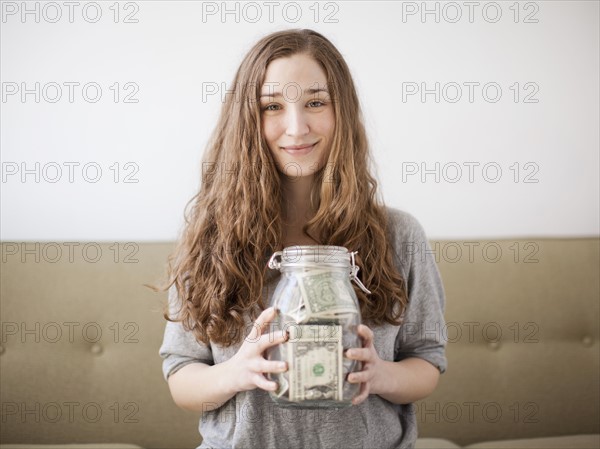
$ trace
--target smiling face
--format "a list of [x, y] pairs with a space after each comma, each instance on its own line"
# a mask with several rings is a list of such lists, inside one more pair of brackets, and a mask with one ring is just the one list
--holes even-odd
[[261, 93], [260, 104], [263, 134], [280, 172], [292, 178], [311, 176], [325, 165], [329, 153], [335, 125], [334, 111], [330, 96], [327, 90], [327, 81], [325, 73], [316, 61], [306, 54], [296, 54], [289, 57], [276, 59], [268, 65]]

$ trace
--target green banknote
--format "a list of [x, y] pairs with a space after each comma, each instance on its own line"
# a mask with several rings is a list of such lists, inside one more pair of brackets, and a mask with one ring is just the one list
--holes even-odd
[[286, 343], [288, 360], [289, 374], [288, 384], [290, 401], [320, 400], [328, 399], [333, 400], [341, 400], [343, 396], [343, 372], [342, 325], [324, 325], [310, 324], [294, 326], [295, 330], [290, 333], [290, 340]]
[[348, 289], [348, 276], [343, 273], [335, 271], [327, 271], [323, 270], [304, 273], [298, 276], [298, 283], [300, 290], [303, 304], [307, 318], [325, 318], [348, 313], [358, 313], [356, 304]]

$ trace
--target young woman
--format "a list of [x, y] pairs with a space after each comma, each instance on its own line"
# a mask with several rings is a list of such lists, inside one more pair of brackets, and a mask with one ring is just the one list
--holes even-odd
[[[442, 283], [421, 225], [412, 215], [377, 202], [377, 184], [368, 169], [370, 156], [356, 91], [346, 62], [331, 42], [312, 30], [286, 30], [266, 36], [251, 49], [239, 67], [204, 158], [202, 187], [190, 202], [184, 231], [169, 264], [169, 304], [164, 341], [160, 349], [164, 375], [176, 404], [182, 408], [201, 412], [200, 429], [204, 447], [255, 447], [260, 448], [303, 447], [383, 448], [412, 447], [418, 434], [412, 403], [426, 397], [435, 389], [440, 374], [446, 367], [443, 312], [445, 299]], [[265, 350], [287, 339], [281, 332], [269, 332], [269, 323], [273, 319], [272, 296], [279, 274], [266, 265], [271, 254], [290, 245], [339, 245], [358, 252], [359, 279], [372, 292], [369, 296], [355, 286], [364, 324], [357, 328], [364, 347], [347, 350], [344, 356], [362, 362], [362, 371], [350, 374], [347, 380], [362, 385], [351, 407], [331, 410], [291, 410], [277, 406], [267, 394], [278, 386], [264, 375], [286, 371], [287, 364], [265, 359]]]

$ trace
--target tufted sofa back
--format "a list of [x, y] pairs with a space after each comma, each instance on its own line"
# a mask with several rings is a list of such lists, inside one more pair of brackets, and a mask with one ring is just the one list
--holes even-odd
[[[597, 434], [600, 428], [599, 393], [600, 251], [598, 239], [531, 239], [470, 242], [432, 242], [442, 256], [439, 264], [447, 296], [448, 372], [441, 377], [439, 386], [432, 396], [418, 404], [417, 411], [422, 435], [446, 437], [461, 445], [482, 441], [579, 434]], [[458, 248], [462, 248], [462, 258], [454, 263]]]
[[[125, 442], [149, 448], [168, 447], [196, 447], [200, 441], [197, 430], [198, 416], [175, 407], [161, 373], [161, 360], [158, 355], [164, 328], [162, 311], [165, 295], [155, 294], [142, 284], [160, 281], [172, 243], [36, 243], [6, 242], [2, 243], [0, 377], [2, 443]], [[434, 395], [415, 405], [422, 436], [441, 437], [463, 444], [486, 440], [592, 433], [599, 433], [599, 239], [523, 239], [494, 241], [431, 241], [434, 252], [417, 256], [437, 258], [447, 294], [446, 327], [449, 367]]]

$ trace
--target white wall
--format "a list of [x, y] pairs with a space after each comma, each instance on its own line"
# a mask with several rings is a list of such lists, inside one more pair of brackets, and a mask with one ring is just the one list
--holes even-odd
[[[599, 231], [599, 2], [538, 1], [534, 2], [479, 2], [472, 11], [465, 2], [427, 2], [426, 7], [440, 12], [439, 23], [433, 13], [422, 17], [423, 2], [299, 2], [300, 21], [292, 23], [297, 9], [285, 2], [275, 2], [271, 24], [268, 3], [238, 3], [239, 15], [202, 14], [213, 8], [223, 9], [222, 2], [121, 2], [117, 24], [111, 2], [80, 2], [71, 13], [64, 3], [27, 2], [27, 8], [40, 11], [22, 16], [22, 2], [2, 2], [1, 59], [2, 100], [1, 107], [1, 240], [175, 240], [182, 223], [183, 206], [200, 185], [200, 157], [221, 105], [219, 94], [202, 99], [207, 83], [229, 83], [243, 55], [259, 37], [282, 28], [309, 27], [326, 34], [343, 53], [353, 72], [363, 106], [383, 197], [389, 205], [412, 212], [421, 222], [431, 238], [463, 238], [597, 235]], [[440, 82], [440, 99], [407, 94], [410, 87], [432, 89]], [[98, 83], [103, 92], [99, 101], [92, 103], [95, 92], [90, 84], [86, 101], [81, 90], [86, 83]], [[33, 93], [21, 97], [22, 87], [33, 89], [40, 83], [38, 104]], [[56, 83], [61, 86], [62, 98], [53, 104]], [[462, 99], [452, 103], [458, 84], [462, 89]], [[478, 83], [470, 103], [468, 83]], [[494, 103], [495, 85], [501, 87], [501, 98]], [[77, 83], [70, 103], [68, 84]], [[258, 5], [263, 16], [252, 24]], [[497, 182], [491, 182], [499, 166], [502, 172]], [[422, 168], [434, 170], [422, 180]], [[61, 167], [63, 177], [50, 183]], [[462, 168], [462, 178], [454, 183], [458, 168]], [[473, 182], [469, 182], [469, 162], [473, 168]], [[95, 166], [103, 170], [96, 183]], [[138, 103], [124, 102], [127, 93]], [[481, 92], [488, 82], [487, 101]], [[102, 16], [93, 24], [99, 6]], [[69, 163], [73, 169], [72, 183], [69, 179]], [[463, 15], [452, 24], [458, 11]]]

